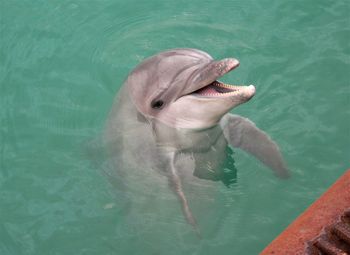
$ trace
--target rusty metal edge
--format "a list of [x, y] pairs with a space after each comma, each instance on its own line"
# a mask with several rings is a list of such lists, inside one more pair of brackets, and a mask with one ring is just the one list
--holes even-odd
[[276, 255], [292, 255], [305, 254], [306, 243], [320, 234], [324, 227], [325, 227], [336, 222], [344, 211], [350, 207], [350, 168], [324, 193], [293, 222], [259, 254], [262, 255], [268, 255], [272, 254]]

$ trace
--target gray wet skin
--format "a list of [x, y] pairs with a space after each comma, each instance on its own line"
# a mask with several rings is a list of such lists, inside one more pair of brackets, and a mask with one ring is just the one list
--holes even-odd
[[227, 113], [233, 108], [251, 99], [255, 93], [254, 85], [244, 86], [232, 86], [218, 82], [218, 79], [238, 66], [238, 60], [231, 58], [216, 61], [209, 55], [202, 51], [194, 49], [173, 49], [158, 54], [145, 60], [131, 72], [115, 99], [107, 124], [105, 139], [112, 149], [117, 168], [129, 189], [137, 185], [147, 187], [157, 185], [164, 185], [163, 180], [167, 179], [167, 184], [177, 197], [180, 202], [183, 213], [187, 221], [199, 232], [195, 218], [183, 187], [187, 183], [201, 183], [201, 188], [210, 190], [208, 183], [219, 184], [209, 180], [202, 181], [198, 176], [219, 172], [221, 165], [226, 158], [226, 152], [227, 146], [241, 149], [249, 153], [269, 167], [278, 177], [285, 178], [289, 176], [288, 171], [277, 145], [266, 133], [256, 127], [254, 123], [246, 118]]

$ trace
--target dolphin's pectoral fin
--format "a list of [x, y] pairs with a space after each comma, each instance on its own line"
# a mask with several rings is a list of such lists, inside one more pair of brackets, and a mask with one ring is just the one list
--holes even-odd
[[255, 126], [253, 122], [246, 118], [241, 117], [237, 115], [230, 114], [226, 114], [222, 119], [220, 123], [224, 133], [225, 138], [231, 146], [239, 148], [251, 154], [273, 170], [276, 175], [281, 178], [288, 178], [289, 174], [288, 170], [280, 152], [277, 144], [264, 132]]
[[168, 176], [169, 184], [178, 198], [181, 204], [182, 210], [187, 222], [193, 227], [196, 233], [199, 237], [201, 236], [197, 223], [194, 217], [190, 208], [182, 187], [182, 183], [175, 166], [175, 163], [176, 153], [173, 152], [168, 154], [169, 158], [169, 167]]

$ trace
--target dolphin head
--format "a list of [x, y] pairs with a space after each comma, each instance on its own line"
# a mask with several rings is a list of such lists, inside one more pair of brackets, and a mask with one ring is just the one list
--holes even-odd
[[149, 119], [155, 119], [171, 127], [180, 128], [202, 129], [211, 127], [215, 125], [220, 121], [221, 117], [234, 107], [248, 101], [255, 93], [255, 88], [253, 85], [245, 86], [229, 85], [218, 81], [220, 77], [231, 71], [239, 65], [239, 61], [233, 58], [227, 58], [222, 60], [216, 61], [209, 55], [202, 51], [195, 49], [185, 49], [174, 49], [163, 52], [147, 59], [137, 66], [130, 74], [127, 79], [126, 83], [131, 99], [139, 112]]

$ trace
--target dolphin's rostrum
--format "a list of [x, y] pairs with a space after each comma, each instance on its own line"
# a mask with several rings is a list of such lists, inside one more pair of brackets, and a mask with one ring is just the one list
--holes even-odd
[[[159, 179], [159, 185], [163, 185], [162, 179], [166, 178], [170, 186], [180, 201], [183, 213], [187, 221], [198, 231], [196, 220], [183, 188], [184, 181], [195, 184], [206, 181], [210, 183], [199, 176], [211, 176], [216, 177], [220, 175], [220, 167], [225, 158], [227, 146], [240, 148], [254, 156], [270, 168], [279, 177], [288, 177], [288, 171], [277, 145], [268, 135], [256, 127], [254, 123], [245, 118], [228, 113], [233, 108], [251, 99], [255, 93], [254, 85], [244, 86], [231, 85], [220, 82], [219, 78], [239, 66], [238, 60], [231, 58], [216, 61], [208, 54], [200, 50], [183, 48], [165, 51], [145, 60], [131, 72], [116, 98], [107, 123], [105, 138], [114, 153], [115, 162], [120, 175], [125, 183], [137, 182], [141, 185], [158, 185], [153, 181], [149, 180]], [[125, 184], [130, 192], [141, 192], [133, 190], [132, 185]]]

